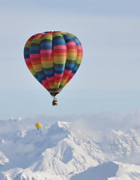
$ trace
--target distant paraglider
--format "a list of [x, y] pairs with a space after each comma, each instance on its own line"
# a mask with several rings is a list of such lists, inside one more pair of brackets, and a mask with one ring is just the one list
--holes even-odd
[[24, 50], [24, 56], [26, 64], [28, 68], [33, 75], [49, 92], [54, 99], [52, 103], [53, 106], [58, 105], [58, 103], [55, 97], [73, 77], [77, 71], [81, 63], [83, 55], [83, 51], [82, 46], [78, 38], [72, 34], [58, 31], [53, 31], [55, 32], [47, 32], [36, 34], [29, 38], [25, 45]]
[[42, 123], [36, 123], [35, 125], [38, 130], [40, 129], [42, 125], [40, 124]]

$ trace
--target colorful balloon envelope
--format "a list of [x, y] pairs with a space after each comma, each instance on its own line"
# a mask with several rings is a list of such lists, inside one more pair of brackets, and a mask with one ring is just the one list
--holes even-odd
[[56, 31], [54, 32], [47, 32], [36, 34], [30, 37], [26, 43], [24, 49], [24, 56], [26, 64], [28, 68], [33, 75], [49, 92], [54, 98], [53, 105], [57, 105], [58, 103], [55, 97], [73, 77], [77, 71], [81, 63], [83, 55], [83, 51], [82, 46], [78, 38], [72, 34], [70, 33]]

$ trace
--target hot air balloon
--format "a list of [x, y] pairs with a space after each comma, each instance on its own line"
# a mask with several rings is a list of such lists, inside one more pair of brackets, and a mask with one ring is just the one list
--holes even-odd
[[35, 125], [38, 130], [41, 128], [41, 123], [36, 123]]
[[57, 105], [58, 103], [56, 98], [55, 97], [73, 77], [77, 71], [81, 63], [83, 55], [83, 51], [82, 46], [78, 38], [72, 34], [65, 32], [55, 31], [53, 32], [47, 32], [36, 34], [30, 37], [26, 43], [24, 49], [24, 56], [26, 64], [28, 68], [33, 75], [49, 92], [54, 99], [53, 100], [52, 105]]

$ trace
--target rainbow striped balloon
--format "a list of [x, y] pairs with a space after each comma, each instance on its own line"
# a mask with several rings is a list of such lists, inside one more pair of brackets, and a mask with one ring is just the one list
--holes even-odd
[[24, 56], [26, 64], [28, 68], [33, 75], [49, 92], [54, 98], [64, 87], [72, 78], [77, 71], [81, 63], [83, 55], [83, 51], [82, 46], [78, 38], [72, 34], [58, 31], [54, 31], [56, 32], [47, 32], [36, 34], [30, 37], [26, 43], [24, 49]]

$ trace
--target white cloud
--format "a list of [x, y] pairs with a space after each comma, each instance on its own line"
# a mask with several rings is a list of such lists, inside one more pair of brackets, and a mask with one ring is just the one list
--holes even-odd
[[123, 113], [125, 114], [117, 113], [97, 113], [90, 116], [86, 115], [78, 118], [76, 119], [74, 119], [73, 125], [73, 129], [75, 132], [79, 130], [79, 131], [83, 130], [90, 133], [93, 133], [97, 131], [108, 130], [110, 129], [127, 131], [132, 128], [134, 128], [138, 126], [140, 126], [140, 110], [138, 110], [132, 113]]

